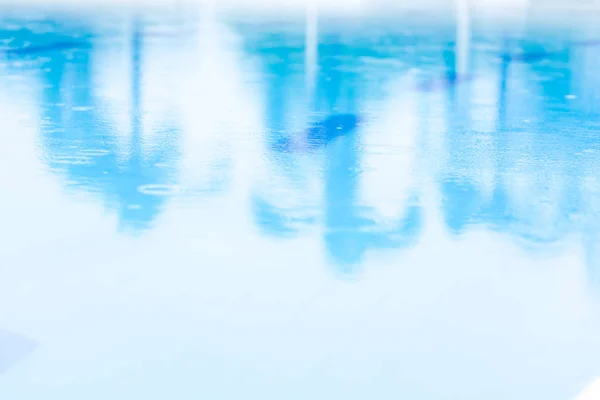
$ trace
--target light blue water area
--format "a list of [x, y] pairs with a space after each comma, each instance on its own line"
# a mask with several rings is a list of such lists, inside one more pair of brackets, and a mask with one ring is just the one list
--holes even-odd
[[46, 15], [5, 17], [0, 30], [0, 399], [134, 399], [570, 399], [600, 373], [600, 63], [600, 29], [583, 24], [553, 29], [526, 23], [501, 28], [473, 19], [467, 36], [453, 21], [327, 20], [264, 21], [173, 11], [172, 15]]

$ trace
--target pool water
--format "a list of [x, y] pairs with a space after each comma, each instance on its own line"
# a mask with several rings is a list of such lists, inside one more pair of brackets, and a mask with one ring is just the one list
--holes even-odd
[[571, 399], [600, 374], [600, 23], [591, 22], [551, 27], [524, 22], [518, 26], [489, 25], [473, 18], [467, 26], [453, 17], [428, 20], [421, 18], [330, 20], [314, 14], [276, 21], [173, 11], [166, 13], [8, 15], [0, 23], [0, 399], [461, 399]]

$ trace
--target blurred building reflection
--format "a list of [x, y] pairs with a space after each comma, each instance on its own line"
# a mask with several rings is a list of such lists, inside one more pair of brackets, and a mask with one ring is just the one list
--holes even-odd
[[[171, 198], [191, 188], [181, 187], [182, 173], [201, 188], [197, 192], [225, 190], [235, 142], [255, 139], [230, 133], [247, 129], [239, 117], [244, 111], [251, 126], [258, 111], [233, 97], [241, 97], [243, 84], [254, 80], [262, 90], [264, 134], [258, 163], [249, 194], [253, 220], [262, 233], [283, 238], [318, 230], [329, 258], [339, 271], [356, 272], [369, 250], [406, 248], [415, 243], [423, 232], [425, 215], [440, 212], [444, 229], [452, 236], [462, 236], [478, 228], [498, 232], [539, 251], [577, 236], [581, 241], [591, 276], [598, 276], [598, 171], [600, 144], [596, 116], [600, 101], [596, 63], [600, 49], [590, 37], [600, 32], [585, 30], [556, 34], [531, 31], [518, 38], [472, 31], [459, 25], [455, 37], [444, 28], [438, 33], [408, 25], [399, 28], [364, 26], [354, 29], [330, 26], [320, 31], [316, 15], [311, 15], [305, 32], [292, 24], [284, 27], [227, 25], [203, 19], [199, 33], [201, 46], [189, 47], [180, 35], [175, 45], [164, 45], [149, 57], [149, 40], [140, 21], [133, 25], [122, 52], [128, 56], [123, 64], [129, 75], [108, 89], [98, 87], [98, 77], [108, 73], [99, 65], [119, 59], [112, 52], [103, 53], [92, 29], [79, 26], [72, 35], [47, 34], [63, 22], [56, 21], [45, 29], [3, 32], [2, 36], [12, 38], [5, 54], [15, 69], [37, 68], [40, 80], [41, 121], [40, 146], [42, 159], [71, 187], [95, 195], [118, 214], [123, 230], [139, 233], [149, 228]], [[204, 64], [183, 69], [187, 59], [173, 59], [171, 69], [150, 76], [149, 64], [172, 48], [195, 50]], [[123, 107], [104, 92], [121, 92]], [[435, 198], [433, 209], [424, 210], [424, 198]], [[162, 92], [152, 87], [173, 78]], [[179, 82], [180, 88], [169, 87], [180, 71]], [[251, 67], [254, 60], [259, 67], [255, 76]], [[469, 21], [468, 13], [463, 12], [459, 19]], [[147, 100], [151, 89], [156, 99]]]
[[[123, 230], [133, 233], [140, 233], [150, 227], [174, 191], [177, 168], [178, 146], [180, 133], [173, 119], [168, 119], [153, 133], [159, 139], [150, 146], [145, 142], [143, 114], [144, 37], [142, 23], [136, 20], [131, 31], [129, 49], [130, 86], [115, 89], [124, 90], [130, 95], [129, 108], [130, 123], [126, 149], [120, 144], [121, 126], [116, 126], [106, 113], [107, 107], [99, 97], [96, 76], [107, 72], [96, 70], [97, 52], [92, 32], [61, 40], [52, 39], [61, 46], [47, 44], [36, 46], [34, 37], [27, 51], [14, 51], [9, 55], [14, 60], [26, 58], [40, 67], [40, 95], [42, 128], [40, 134], [41, 155], [51, 170], [65, 177], [67, 186], [100, 196], [107, 207], [116, 211]], [[110, 68], [124, 68], [116, 59]], [[69, 24], [56, 22], [63, 30]], [[42, 33], [38, 42], [47, 40]]]
[[[548, 246], [560, 245], [574, 237], [582, 237], [586, 263], [590, 270], [590, 279], [597, 282], [597, 249], [600, 244], [596, 239], [598, 228], [594, 222], [600, 210], [596, 194], [598, 188], [596, 178], [590, 178], [597, 166], [590, 156], [597, 153], [600, 139], [594, 121], [589, 119], [589, 109], [594, 107], [588, 95], [585, 103], [577, 101], [577, 88], [573, 83], [573, 78], [586, 73], [584, 64], [577, 65], [573, 58], [579, 50], [568, 42], [552, 43], [553, 52], [546, 54], [541, 44], [520, 46], [516, 51], [523, 54], [519, 57], [501, 56], [498, 65], [498, 95], [497, 124], [491, 132], [493, 169], [487, 173], [493, 175], [493, 187], [491, 192], [467, 175], [486, 171], [485, 160], [474, 158], [472, 154], [486, 149], [487, 134], [473, 130], [473, 118], [481, 117], [472, 101], [473, 89], [468, 83], [464, 87], [447, 90], [447, 113], [448, 163], [443, 169], [440, 188], [444, 200], [443, 209], [447, 227], [453, 234], [461, 234], [478, 225], [509, 235], [521, 244], [541, 252]], [[529, 57], [534, 53], [543, 53], [544, 57]], [[514, 46], [502, 54], [515, 52]]]
[[[300, 35], [281, 33], [276, 36], [266, 35], [249, 44], [250, 52], [261, 60], [265, 73], [267, 114], [266, 159], [275, 161], [273, 169], [260, 179], [272, 181], [274, 176], [282, 177], [281, 186], [270, 191], [256, 190], [253, 199], [255, 218], [262, 230], [280, 236], [299, 234], [302, 225], [309, 226], [321, 221], [324, 232], [324, 244], [331, 261], [342, 272], [352, 272], [359, 268], [367, 250], [379, 248], [399, 248], [413, 243], [421, 227], [421, 210], [415, 196], [400, 220], [373, 220], [373, 209], [362, 203], [359, 184], [362, 176], [362, 141], [363, 127], [371, 117], [367, 111], [369, 100], [378, 90], [371, 86], [383, 83], [379, 80], [368, 81], [364, 77], [373, 73], [364, 66], [365, 58], [373, 56], [373, 49], [368, 46], [355, 49], [343, 35], [318, 35], [315, 57], [316, 81], [306, 90], [303, 72], [310, 73], [311, 65], [302, 65], [306, 61], [304, 42]], [[298, 184], [302, 181], [299, 176], [322, 180], [322, 190], [317, 192], [307, 202]], [[283, 49], [274, 43], [273, 37], [286, 45]], [[311, 169], [303, 169], [303, 161], [312, 164]], [[274, 206], [278, 204], [293, 204], [287, 208]]]
[[[433, 107], [419, 117], [444, 120], [444, 152], [441, 167], [427, 170], [437, 175], [445, 224], [451, 234], [460, 235], [478, 226], [513, 236], [518, 243], [543, 251], [543, 244], [560, 244], [572, 234], [594, 235], [589, 220], [597, 211], [583, 182], [596, 165], [590, 158], [597, 150], [596, 133], [577, 121], [590, 121], [586, 114], [594, 107], [592, 96], [587, 94], [585, 103], [577, 102], [573, 77], [586, 73], [584, 65], [576, 66], [573, 57], [581, 51], [552, 37], [545, 43], [506, 40], [495, 55], [477, 49], [467, 57], [456, 53], [458, 38], [445, 46], [440, 40], [438, 57], [429, 57], [425, 63], [418, 64], [419, 56], [399, 55], [404, 39], [394, 37], [392, 48], [376, 54], [378, 58], [385, 59], [385, 51], [416, 69], [423, 83], [410, 87], [412, 98], [422, 96], [425, 102], [434, 102], [440, 91], [445, 99], [441, 109]], [[363, 50], [359, 39], [349, 43], [344, 36], [319, 35], [316, 55], [317, 75], [314, 101], [302, 97], [301, 63], [302, 39], [282, 35], [279, 40], [297, 43], [293, 50], [274, 58], [262, 57], [268, 88], [269, 158], [280, 160], [279, 173], [296, 169], [293, 162], [306, 147], [299, 146], [293, 135], [305, 138], [307, 130], [292, 124], [287, 112], [306, 124], [310, 134], [312, 123], [331, 138], [311, 158], [323, 166], [322, 220], [325, 245], [334, 263], [340, 268], [349, 270], [359, 264], [368, 248], [401, 247], [415, 240], [422, 224], [419, 190], [405, 186], [408, 208], [390, 231], [391, 222], [371, 217], [372, 213], [363, 201], [359, 182], [374, 179], [364, 168], [364, 158], [377, 158], [366, 145], [377, 135], [367, 128], [374, 118], [373, 109], [381, 110], [401, 94], [394, 93], [384, 101], [372, 97], [374, 81], [365, 78], [377, 74], [363, 65], [375, 47]], [[261, 197], [255, 194], [256, 218], [264, 229], [283, 236], [298, 232], [300, 222], [309, 225], [316, 221], [316, 212], [303, 218], [295, 217], [292, 209], [276, 209], [273, 202], [296, 196], [292, 190], [278, 190], [271, 196]], [[327, 133], [327, 123], [344, 115], [354, 115], [365, 120], [365, 124], [339, 136], [339, 126]], [[422, 147], [427, 141], [411, 141], [412, 153], [433, 157], [438, 153]], [[291, 111], [293, 102], [313, 104], [306, 115]], [[593, 239], [586, 239], [586, 256], [591, 269], [595, 245]], [[405, 76], [408, 68], [395, 68], [394, 72], [382, 71], [380, 75]], [[435, 85], [438, 70], [447, 84]], [[458, 67], [470, 72], [461, 79]], [[294, 182], [294, 176], [288, 175], [287, 185]], [[588, 221], [585, 227], [576, 221]]]
[[262, 179], [252, 191], [252, 208], [256, 222], [263, 233], [276, 236], [284, 236], [297, 235], [302, 227], [313, 223], [317, 217], [315, 211], [316, 203], [314, 186], [302, 167], [302, 160], [295, 156], [293, 152], [297, 134], [305, 126], [308, 116], [304, 86], [303, 64], [305, 46], [301, 35], [280, 35], [269, 32], [255, 32], [253, 36], [248, 35], [244, 43], [246, 52], [260, 61], [259, 80], [264, 76], [265, 110], [266, 131], [263, 143], [267, 153], [263, 173], [269, 179]]

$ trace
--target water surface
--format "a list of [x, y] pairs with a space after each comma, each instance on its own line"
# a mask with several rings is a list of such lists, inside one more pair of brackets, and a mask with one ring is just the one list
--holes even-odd
[[174, 11], [170, 14], [7, 17], [0, 24], [0, 337], [0, 358], [0, 397], [8, 399], [334, 399], [570, 399], [600, 373], [600, 101], [600, 24], [551, 30], [533, 25], [499, 29], [473, 19], [469, 30], [452, 20], [396, 24], [373, 21], [331, 22], [314, 15], [292, 21], [264, 23], [208, 13], [185, 14]]

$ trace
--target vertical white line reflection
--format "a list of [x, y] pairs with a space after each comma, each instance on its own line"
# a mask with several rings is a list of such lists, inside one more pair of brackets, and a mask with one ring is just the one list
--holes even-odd
[[305, 81], [307, 97], [310, 101], [313, 97], [317, 72], [318, 38], [318, 18], [316, 5], [313, 2], [307, 5], [306, 13], [305, 42]]
[[469, 53], [470, 41], [470, 36], [469, 5], [468, 0], [456, 0], [456, 26], [457, 31], [456, 36], [456, 51], [457, 55], [456, 60], [456, 71], [457, 77], [464, 77], [468, 72]]

